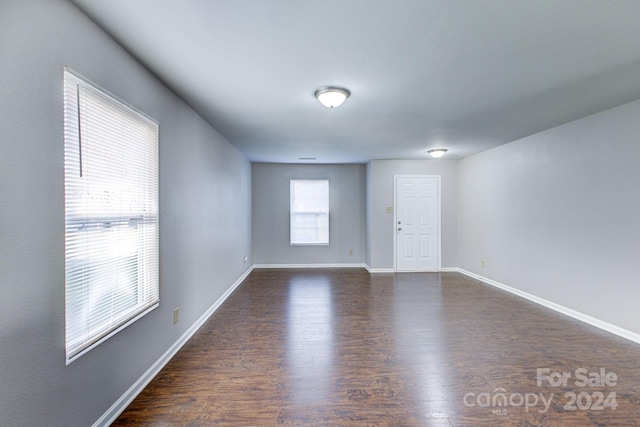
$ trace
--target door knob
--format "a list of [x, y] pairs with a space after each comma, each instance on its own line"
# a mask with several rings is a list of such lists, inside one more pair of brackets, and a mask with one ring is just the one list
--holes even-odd
[[399, 227], [398, 230], [399, 231], [401, 231], [403, 229]]

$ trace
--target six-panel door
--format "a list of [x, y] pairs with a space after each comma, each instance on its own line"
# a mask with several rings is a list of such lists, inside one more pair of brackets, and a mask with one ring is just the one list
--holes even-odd
[[438, 177], [432, 176], [420, 176], [416, 177], [396, 177], [396, 271], [436, 271], [440, 268], [438, 264], [439, 242], [439, 217]]

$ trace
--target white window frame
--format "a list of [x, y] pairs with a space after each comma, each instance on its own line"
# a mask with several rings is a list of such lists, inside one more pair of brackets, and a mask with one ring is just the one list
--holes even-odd
[[[290, 246], [324, 246], [329, 245], [330, 239], [330, 184], [328, 179], [290, 179]], [[326, 185], [326, 206], [318, 210], [300, 208], [296, 208], [295, 197], [295, 188], [296, 184], [303, 184], [306, 183], [313, 183], [315, 184], [322, 183]], [[319, 224], [316, 233], [316, 239], [303, 241], [300, 239], [299, 234], [296, 229], [301, 227], [296, 227], [296, 218], [304, 216], [316, 216], [316, 224]], [[326, 240], [321, 237], [326, 236]]]
[[158, 122], [137, 110], [66, 66], [64, 72], [64, 167], [65, 189], [65, 282], [66, 364], [72, 362], [132, 323], [159, 306], [159, 230], [158, 197], [158, 152], [159, 130]]

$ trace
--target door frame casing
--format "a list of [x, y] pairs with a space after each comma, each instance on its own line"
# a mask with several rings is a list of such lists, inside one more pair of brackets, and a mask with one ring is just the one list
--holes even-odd
[[[398, 206], [397, 193], [397, 184], [399, 178], [435, 178], [437, 182], [437, 240], [437, 268], [437, 272], [442, 271], [441, 248], [441, 175], [413, 174], [394, 174], [394, 179], [393, 190], [394, 194], [393, 217], [393, 271], [398, 273], [397, 266], [397, 210]], [[432, 272], [435, 270], [420, 270], [419, 272]]]

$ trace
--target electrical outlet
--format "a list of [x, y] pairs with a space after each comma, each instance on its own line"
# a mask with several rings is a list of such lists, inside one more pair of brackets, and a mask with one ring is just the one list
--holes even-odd
[[353, 250], [349, 250], [348, 253], [349, 256], [353, 256]]
[[248, 257], [246, 255], [243, 259], [243, 263], [246, 263], [248, 261]]
[[175, 308], [173, 311], [173, 322], [174, 324], [178, 323], [179, 319], [179, 308]]
[[481, 267], [484, 268], [486, 267], [486, 260], [482, 260], [481, 263]]

